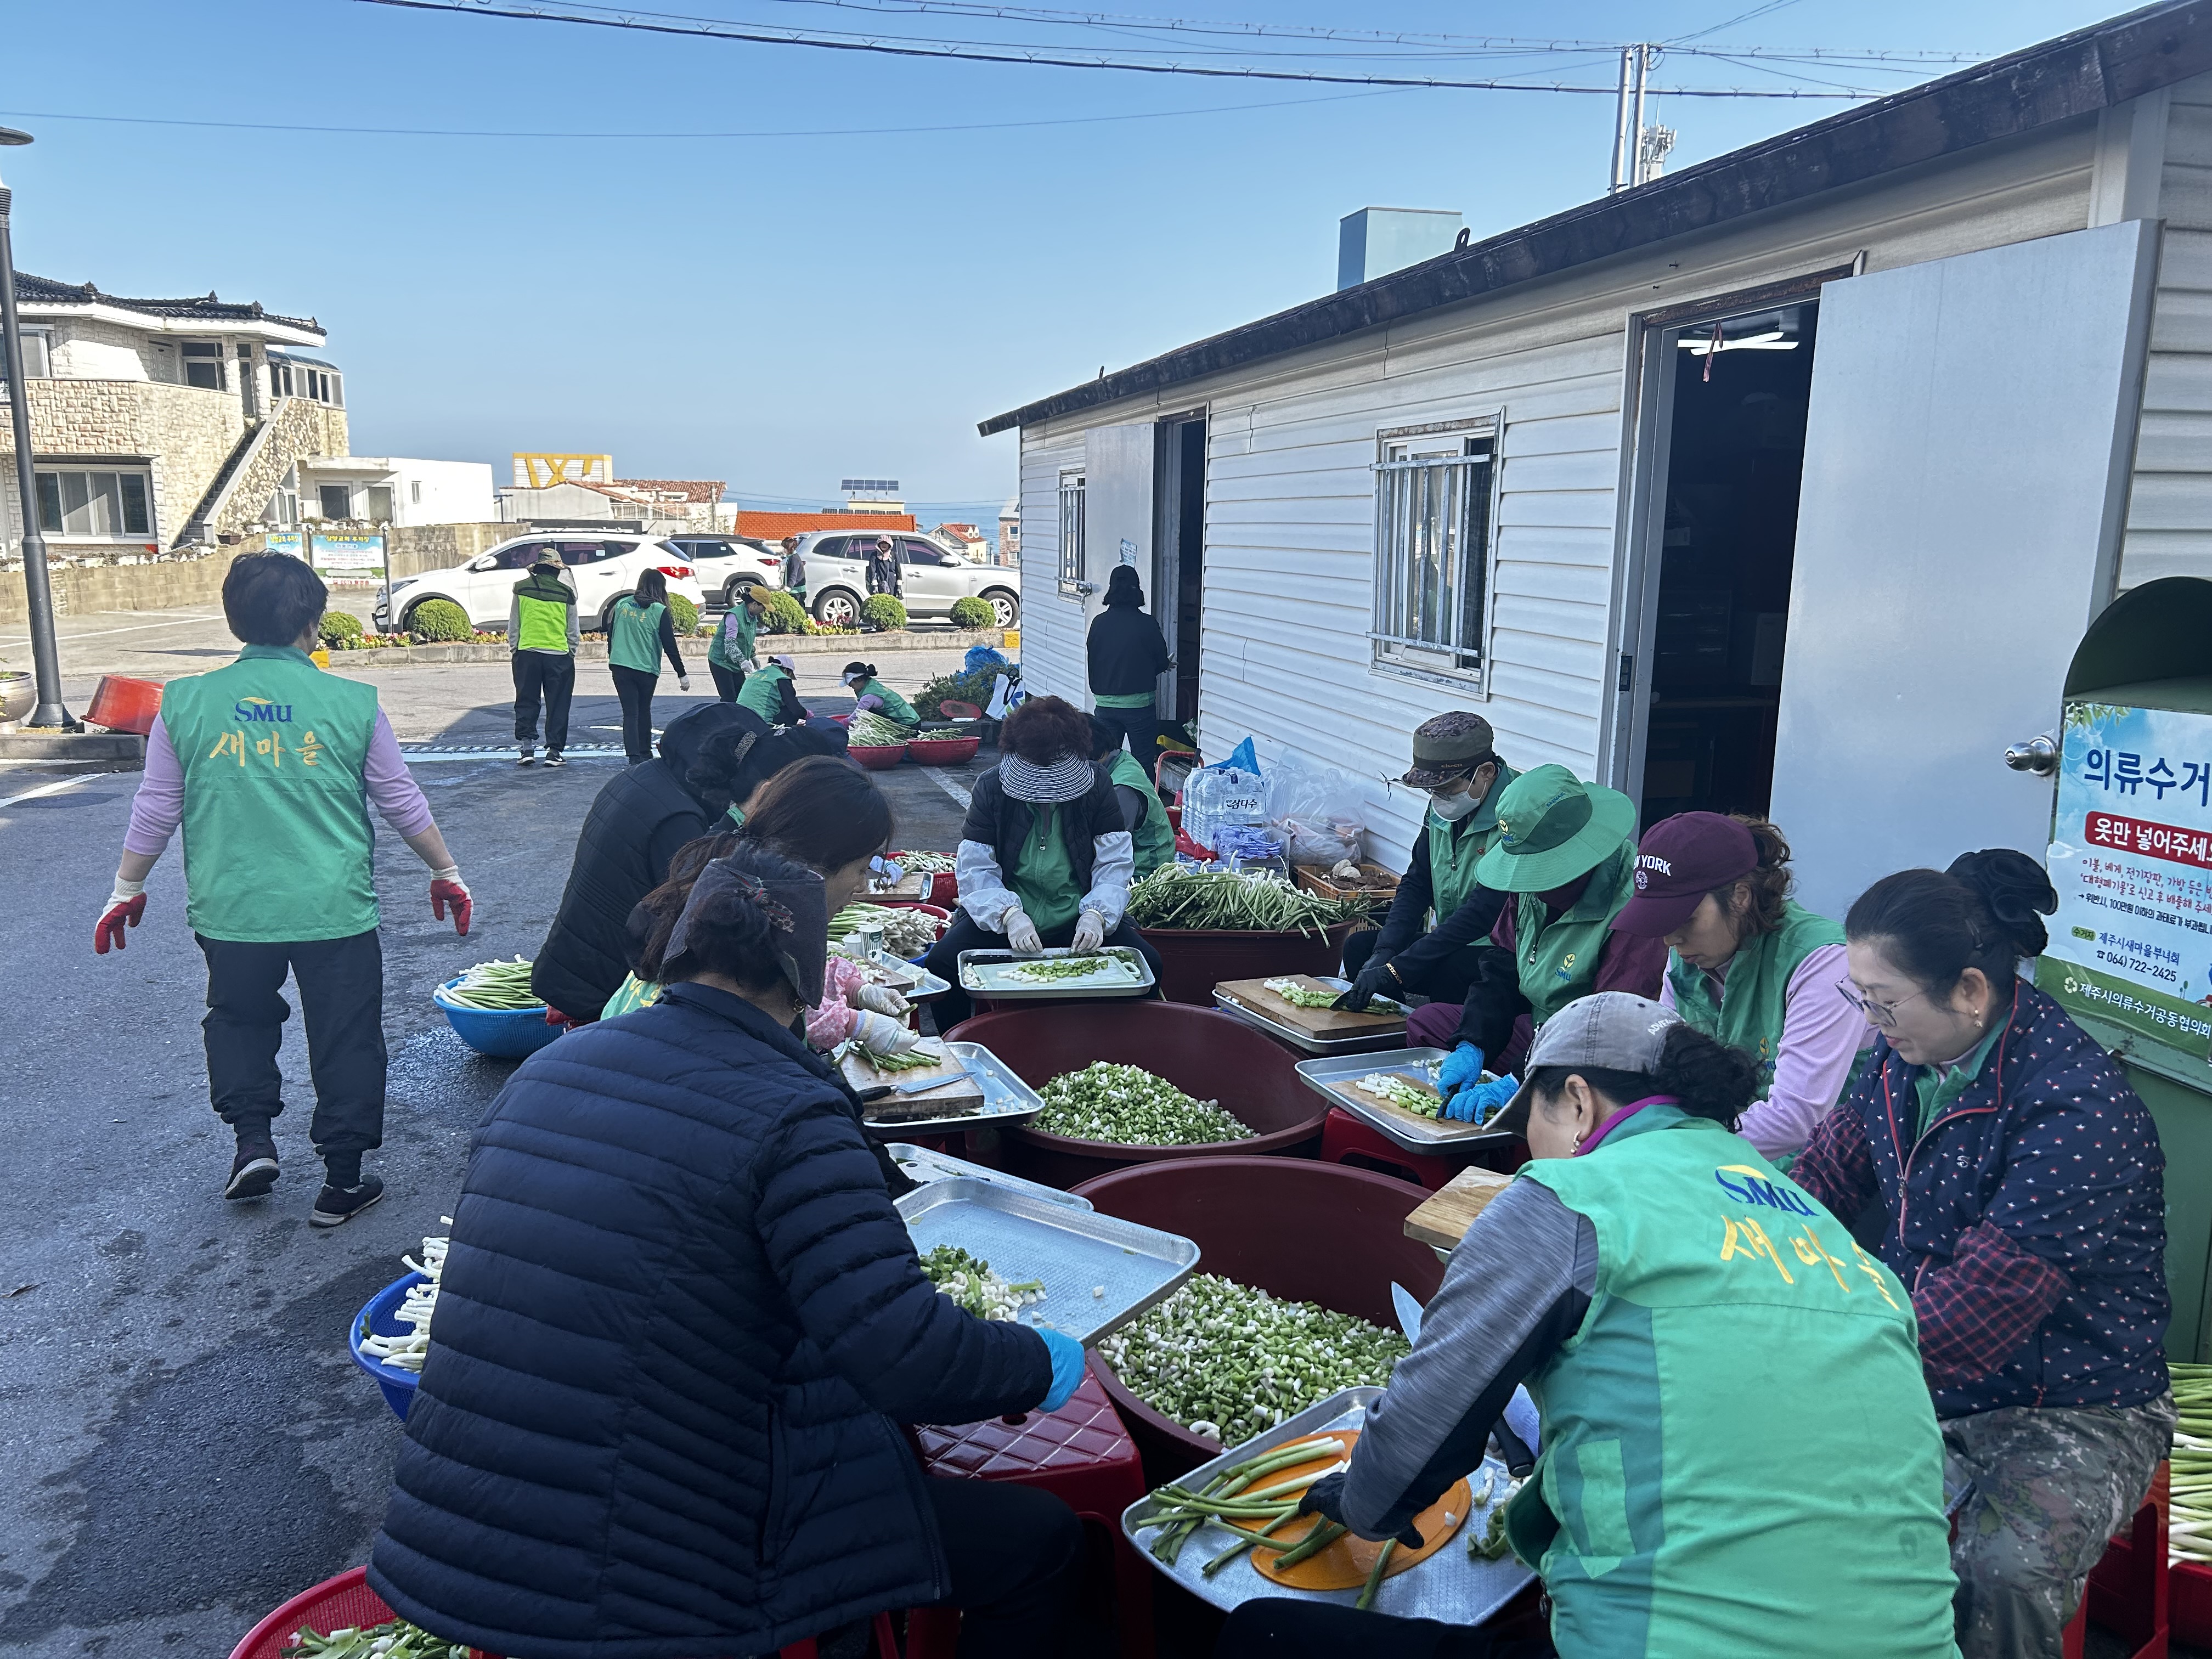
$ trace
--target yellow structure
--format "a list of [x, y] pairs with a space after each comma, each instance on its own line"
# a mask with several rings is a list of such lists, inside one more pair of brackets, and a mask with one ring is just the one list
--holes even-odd
[[609, 484], [616, 480], [611, 454], [513, 452], [513, 484], [518, 488], [543, 488], [562, 483]]

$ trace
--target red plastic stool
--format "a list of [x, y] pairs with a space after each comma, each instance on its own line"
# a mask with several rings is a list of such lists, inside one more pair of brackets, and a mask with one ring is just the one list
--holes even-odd
[[[1058, 1496], [1081, 1517], [1105, 1528], [1113, 1540], [1117, 1614], [1123, 1659], [1152, 1659], [1152, 1575], [1120, 1533], [1120, 1515], [1147, 1491], [1136, 1448], [1096, 1376], [1088, 1373], [1070, 1400], [1059, 1411], [950, 1427], [919, 1426], [915, 1432], [926, 1471], [933, 1475], [1012, 1481], [1036, 1486]], [[952, 1609], [923, 1608], [909, 1615], [908, 1659], [951, 1659], [957, 1643], [958, 1618]]]
[[2130, 1659], [2166, 1659], [2168, 1653], [2170, 1576], [2164, 1520], [2155, 1500], [2148, 1500], [2137, 1510], [2128, 1534], [2116, 1536], [2088, 1578], [2081, 1606], [2063, 1634], [2063, 1659], [2082, 1659], [2087, 1624], [2092, 1621], [2119, 1636], [2129, 1646]]
[[1382, 1166], [1382, 1173], [1402, 1176], [1431, 1192], [1442, 1188], [1465, 1166], [1463, 1161], [1410, 1152], [1389, 1139], [1377, 1130], [1342, 1108], [1331, 1108], [1324, 1121], [1320, 1156], [1322, 1161], [1352, 1164], [1355, 1167]]

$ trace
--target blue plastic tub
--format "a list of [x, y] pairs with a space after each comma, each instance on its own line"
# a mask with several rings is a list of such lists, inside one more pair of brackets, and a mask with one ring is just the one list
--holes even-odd
[[457, 1034], [471, 1048], [490, 1058], [521, 1060], [562, 1036], [562, 1028], [545, 1023], [546, 1007], [542, 1003], [525, 1009], [492, 1011], [464, 1006], [451, 1001], [446, 994], [460, 982], [461, 976], [456, 976], [434, 990], [434, 999]]
[[361, 1344], [365, 1334], [402, 1335], [412, 1328], [395, 1316], [410, 1287], [426, 1279], [426, 1275], [410, 1272], [374, 1295], [358, 1313], [349, 1331], [348, 1348], [354, 1363], [375, 1381], [387, 1404], [404, 1422], [418, 1385], [417, 1373], [390, 1366], [362, 1350]]

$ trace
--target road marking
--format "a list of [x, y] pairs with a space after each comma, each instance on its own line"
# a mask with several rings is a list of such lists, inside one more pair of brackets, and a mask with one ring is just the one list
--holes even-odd
[[96, 777], [112, 777], [114, 774], [100, 773], [86, 773], [62, 778], [0, 800], [0, 811], [21, 802], [64, 792]]
[[927, 775], [941, 789], [957, 801], [964, 811], [971, 806], [971, 793], [956, 783], [949, 774], [942, 769], [932, 767], [922, 769]]
[[[198, 623], [225, 620], [221, 616], [194, 616], [173, 618], [167, 622], [81, 633], [64, 633], [57, 635], [58, 641], [64, 645], [78, 641], [139, 631], [149, 631]], [[0, 644], [18, 645], [29, 642], [30, 635], [0, 637]]]
[[[409, 763], [453, 762], [479, 762], [502, 756], [512, 761], [516, 757], [519, 744], [506, 744], [498, 745], [402, 747], [403, 758]], [[596, 760], [623, 757], [624, 751], [618, 746], [590, 744], [568, 747], [562, 752], [568, 760]]]

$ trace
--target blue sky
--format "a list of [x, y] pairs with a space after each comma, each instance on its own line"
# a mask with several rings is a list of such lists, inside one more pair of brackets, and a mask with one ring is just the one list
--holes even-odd
[[[493, 461], [516, 449], [612, 452], [623, 476], [724, 477], [747, 499], [827, 500], [844, 475], [896, 477], [933, 520], [973, 515], [1013, 488], [1014, 439], [976, 437], [978, 418], [1330, 289], [1340, 216], [1367, 204], [1457, 209], [1480, 236], [1601, 193], [1612, 122], [1611, 100], [1514, 92], [1395, 92], [911, 59], [404, 10], [344, 0], [0, 0], [0, 121], [33, 130], [37, 145], [1, 153], [22, 269], [126, 295], [220, 294], [322, 320], [347, 381], [356, 452]], [[1725, 21], [1754, 0], [1465, 7], [1420, 0], [1115, 0], [1128, 15], [1614, 40], [1683, 35]], [[2098, 20], [2106, 8], [2063, 0], [1795, 0], [1709, 39], [1715, 44], [1999, 52]], [[1668, 100], [1656, 108], [1678, 131], [1677, 166], [1841, 108], [1830, 103]], [[60, 116], [597, 134], [982, 126], [982, 130], [708, 140], [398, 137], [100, 123]], [[672, 10], [814, 27], [945, 34], [962, 24], [791, 0], [658, 0]], [[1701, 85], [1778, 84], [1758, 70], [1676, 58], [1656, 79]], [[1609, 85], [1613, 66], [1595, 58], [1562, 76]], [[1437, 75], [1491, 73], [1480, 59], [1438, 64]]]

